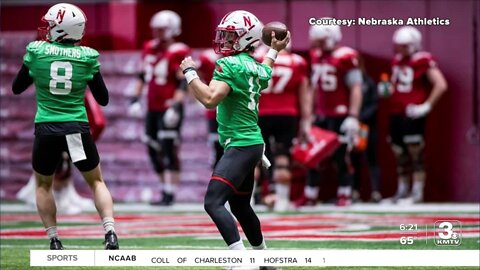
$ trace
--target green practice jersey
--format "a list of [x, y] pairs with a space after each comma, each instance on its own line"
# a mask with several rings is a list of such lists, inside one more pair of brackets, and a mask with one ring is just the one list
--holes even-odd
[[29, 69], [29, 74], [33, 79], [36, 89], [37, 111], [34, 123], [61, 122], [88, 122], [84, 101], [85, 91], [88, 81], [93, 80], [93, 75], [99, 72], [100, 65], [97, 59], [99, 55], [97, 51], [87, 47], [41, 41], [35, 41], [28, 44], [26, 48], [27, 52], [24, 58], [24, 63]]
[[250, 146], [264, 143], [260, 129], [258, 125], [258, 103], [261, 90], [267, 88], [268, 82], [271, 78], [272, 69], [269, 66], [259, 63], [252, 57], [246, 53], [241, 53], [236, 55], [227, 57], [217, 60], [215, 69], [213, 79], [227, 83], [231, 89], [230, 93], [221, 101], [217, 108], [217, 121], [219, 125], [218, 130], [220, 143], [225, 149], [232, 146]]

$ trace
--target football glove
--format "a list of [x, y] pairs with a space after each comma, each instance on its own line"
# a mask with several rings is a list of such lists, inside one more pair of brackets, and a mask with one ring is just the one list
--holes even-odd
[[179, 124], [180, 120], [180, 114], [178, 106], [176, 106], [174, 105], [167, 109], [165, 113], [164, 112], [163, 121], [165, 127], [170, 128], [174, 128]]
[[131, 103], [128, 109], [128, 114], [129, 116], [139, 118], [143, 116], [143, 112], [142, 107], [139, 101], [138, 101]]
[[353, 135], [358, 133], [359, 129], [359, 122], [357, 118], [350, 116], [343, 121], [340, 127], [340, 131], [348, 135]]
[[410, 118], [415, 119], [421, 118], [425, 116], [430, 112], [431, 108], [431, 104], [429, 102], [425, 102], [421, 104], [411, 104], [407, 105], [405, 113], [406, 113], [406, 116]]

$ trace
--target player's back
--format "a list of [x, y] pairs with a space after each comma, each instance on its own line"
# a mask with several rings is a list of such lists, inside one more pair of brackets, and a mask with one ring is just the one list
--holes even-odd
[[88, 122], [84, 102], [85, 91], [88, 81], [93, 80], [93, 75], [99, 71], [100, 65], [97, 60], [99, 54], [96, 50], [86, 47], [71, 44], [51, 43], [43, 41], [36, 41], [30, 43], [27, 47], [27, 53], [24, 58], [24, 63], [29, 69], [35, 85], [37, 102], [37, 113], [35, 119], [35, 123], [50, 122]]

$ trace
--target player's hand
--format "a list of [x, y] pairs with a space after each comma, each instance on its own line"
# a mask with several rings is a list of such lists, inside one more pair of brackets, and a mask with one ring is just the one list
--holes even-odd
[[357, 134], [359, 130], [359, 122], [357, 118], [350, 116], [343, 121], [340, 127], [340, 131], [344, 133], [348, 136], [355, 136], [355, 134]]
[[410, 118], [415, 119], [421, 118], [425, 116], [430, 112], [431, 108], [431, 104], [429, 102], [425, 102], [421, 104], [411, 104], [407, 105], [405, 113], [406, 113], [406, 116]]
[[184, 59], [184, 60], [183, 59], [180, 65], [180, 69], [181, 69], [183, 73], [183, 71], [188, 68], [196, 68], [196, 64], [194, 60], [193, 60], [191, 56], [189, 56]]
[[131, 103], [128, 109], [128, 115], [132, 117], [140, 118], [143, 116], [143, 112], [142, 107], [139, 101], [138, 101]]
[[300, 123], [300, 127], [299, 136], [300, 142], [311, 142], [310, 135], [310, 133], [312, 122], [309, 117], [306, 119], [301, 119]]
[[271, 48], [277, 51], [280, 51], [284, 49], [290, 41], [290, 33], [288, 30], [287, 35], [283, 40], [277, 40], [275, 37], [275, 31], [272, 31]]

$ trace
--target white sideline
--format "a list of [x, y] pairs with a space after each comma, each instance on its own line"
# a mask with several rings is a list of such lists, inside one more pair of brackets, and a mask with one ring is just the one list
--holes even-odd
[[[311, 213], [324, 212], [371, 212], [398, 213], [406, 212], [417, 213], [430, 212], [451, 212], [455, 213], [466, 212], [480, 212], [480, 205], [473, 203], [427, 203], [407, 205], [387, 204], [359, 203], [346, 207], [339, 207], [329, 204], [319, 204], [313, 207], [302, 207], [291, 212]], [[152, 206], [146, 203], [118, 203], [113, 206], [116, 212], [156, 213], [167, 212], [204, 212], [203, 204], [197, 203], [178, 203], [168, 207]], [[37, 212], [34, 206], [21, 203], [1, 203], [0, 204], [0, 213], [22, 213]], [[255, 211], [269, 213], [268, 209], [264, 206], [255, 206]], [[97, 212], [93, 207], [86, 212]]]

